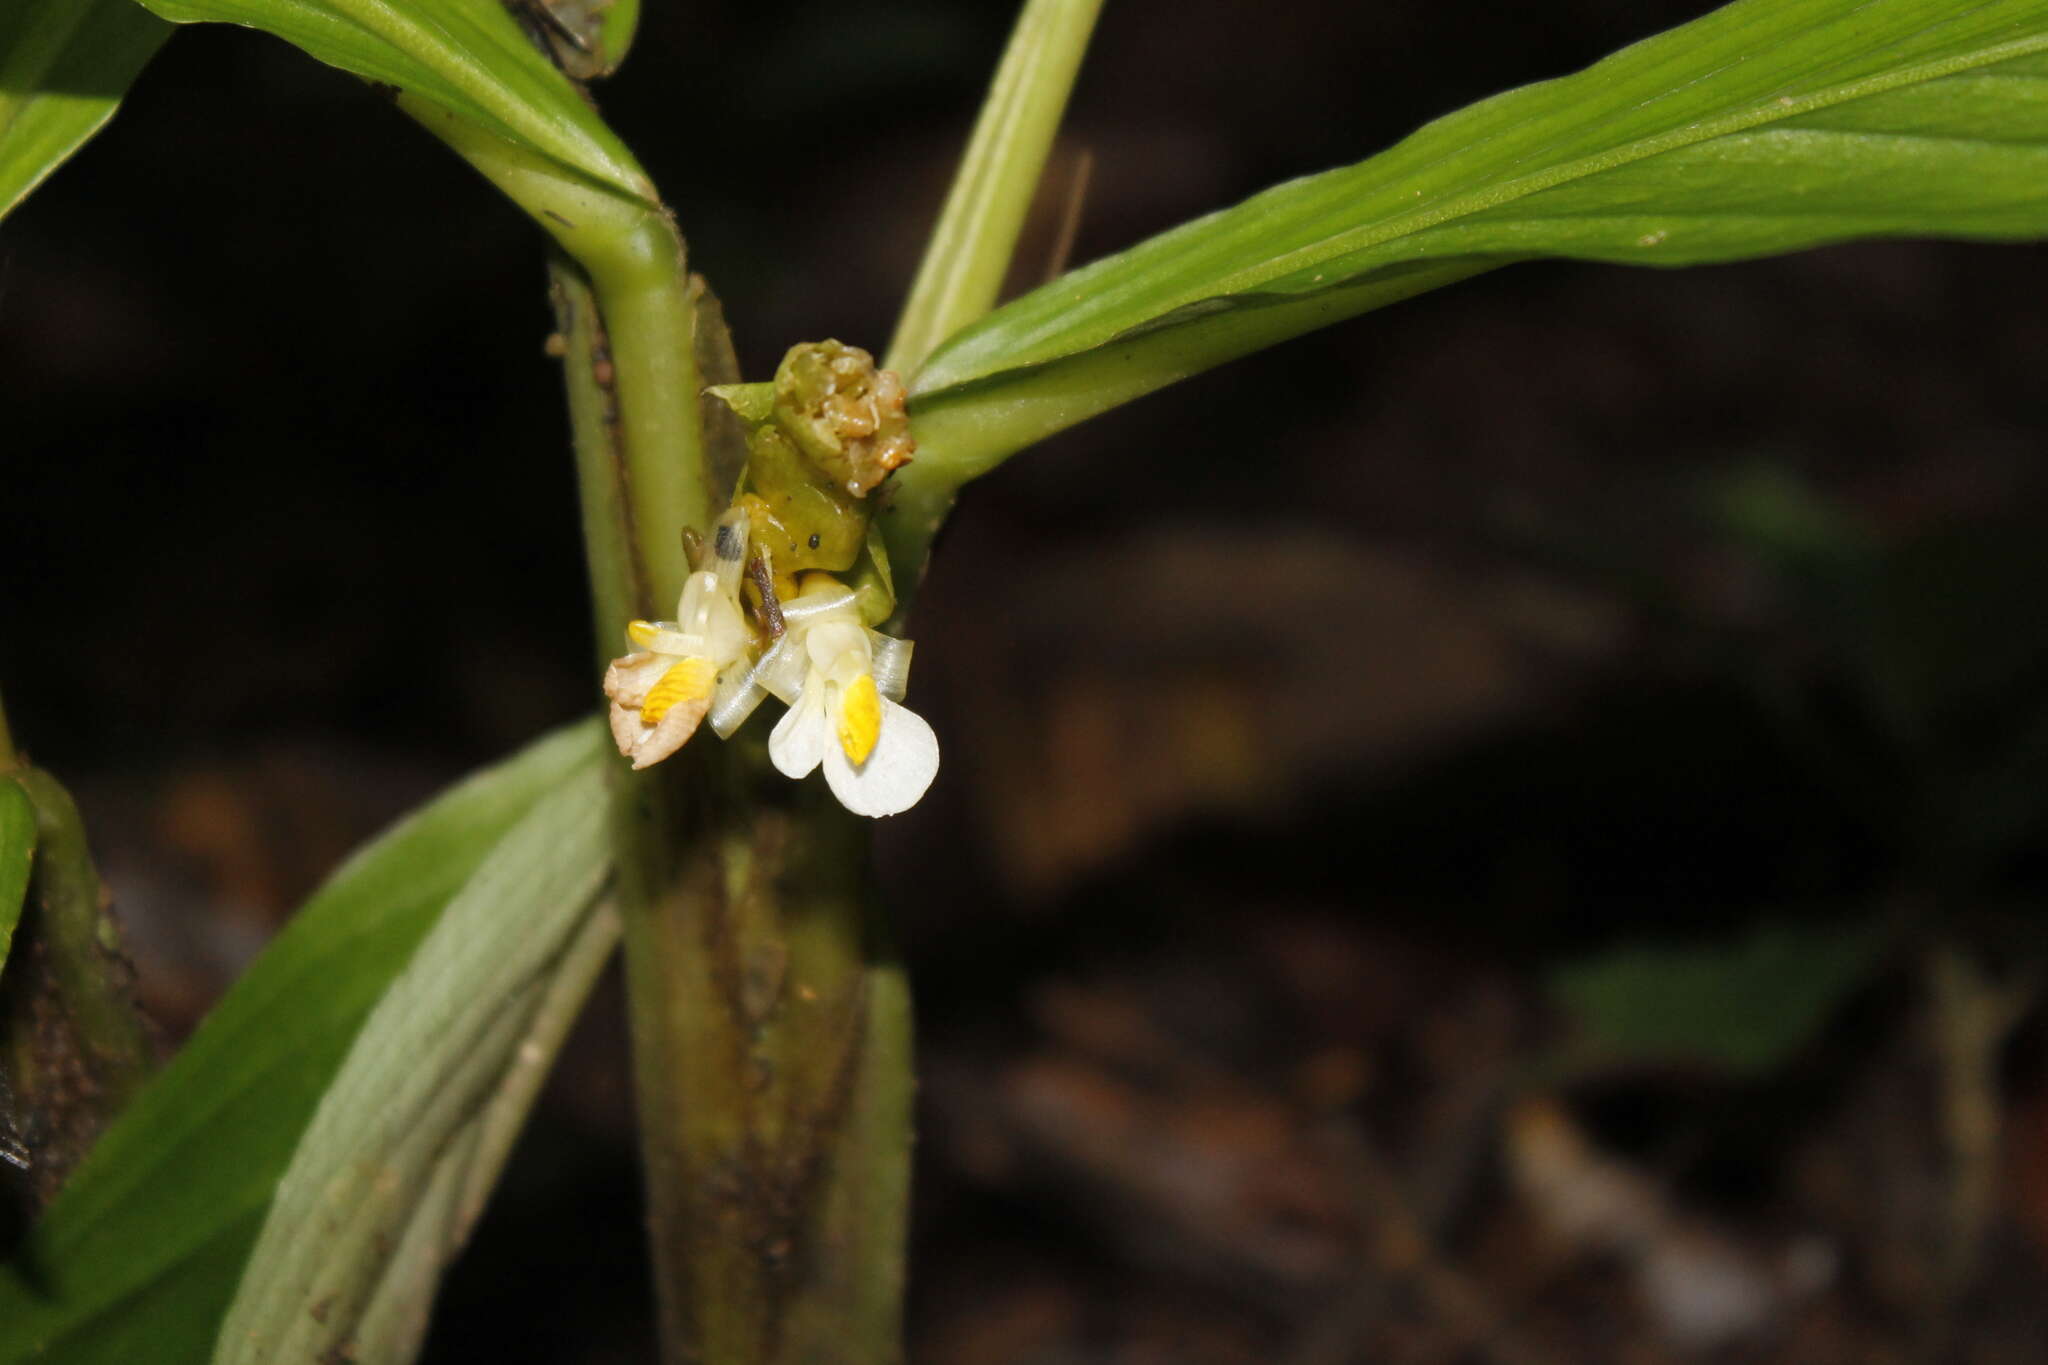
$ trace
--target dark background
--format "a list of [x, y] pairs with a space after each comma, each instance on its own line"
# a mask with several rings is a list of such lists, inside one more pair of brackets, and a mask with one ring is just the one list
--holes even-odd
[[[2041, 498], [2048, 257], [2040, 248], [1880, 243], [1684, 273], [1521, 265], [1245, 360], [1058, 437], [971, 491], [917, 608], [915, 706], [935, 721], [947, 759], [930, 798], [880, 831], [885, 874], [917, 977], [925, 1086], [912, 1309], [913, 1353], [924, 1362], [2039, 1360], [2048, 1229], [2048, 1065], [2026, 975], [2040, 967], [2048, 564]], [[438, 785], [592, 706], [589, 627], [538, 235], [491, 190], [363, 86], [255, 33], [212, 27], [176, 36], [110, 128], [0, 229], [0, 542], [8, 552], [0, 673], [18, 740], [80, 792], [157, 1016], [177, 1038], [340, 854]], [[647, 5], [641, 41], [602, 103], [673, 205], [758, 377], [796, 340], [833, 336], [880, 351], [1013, 11], [997, 4]], [[1709, 7], [1661, 0], [1372, 5], [1111, 4], [1048, 181], [1094, 161], [1075, 259], [1088, 260], [1282, 179], [1357, 159], [1478, 96], [1569, 70]], [[588, 1362], [650, 1358], [616, 986], [602, 990], [472, 1250], [452, 1274], [429, 1359]], [[1751, 1072], [1628, 1046], [1564, 1067], [1579, 1032], [1546, 984], [1555, 968], [1631, 943], [1723, 943], [1774, 925], [1883, 927], [1880, 957], [1779, 1063]], [[1043, 278], [1060, 202], [1048, 191], [1020, 256], [1019, 287]], [[2010, 1026], [1959, 1061], [1958, 1012], [2009, 999]], [[1997, 1128], [1974, 1146], [1946, 1127], [1973, 1075]]]

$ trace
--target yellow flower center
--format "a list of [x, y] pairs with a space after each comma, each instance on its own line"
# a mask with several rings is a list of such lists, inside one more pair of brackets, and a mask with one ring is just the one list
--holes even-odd
[[857, 766], [866, 762], [877, 743], [881, 721], [880, 698], [872, 675], [862, 673], [844, 688], [841, 694], [836, 726], [837, 738], [850, 763]]
[[644, 649], [650, 645], [656, 634], [655, 625], [647, 620], [630, 621], [626, 629], [629, 639], [636, 645]]
[[709, 697], [717, 673], [710, 659], [693, 656], [685, 658], [670, 667], [648, 692], [641, 705], [641, 719], [647, 725], [658, 725], [669, 710], [679, 703], [696, 701]]

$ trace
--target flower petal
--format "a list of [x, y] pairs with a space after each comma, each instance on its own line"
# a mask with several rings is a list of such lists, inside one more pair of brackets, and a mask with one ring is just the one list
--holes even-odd
[[777, 723], [769, 739], [769, 754], [776, 768], [786, 776], [797, 779], [807, 776], [835, 746], [832, 742], [832, 727], [821, 695], [823, 688], [814, 688], [804, 692]]
[[634, 756], [635, 750], [647, 731], [647, 727], [642, 724], [639, 713], [636, 709], [629, 709], [614, 700], [609, 709], [609, 719], [612, 736], [621, 754], [630, 758]]
[[709, 719], [715, 733], [722, 739], [728, 738], [750, 717], [767, 695], [757, 680], [758, 666], [749, 666], [742, 660], [731, 665], [720, 675], [714, 693]]
[[673, 622], [646, 622], [647, 630], [641, 633], [645, 638], [645, 647], [657, 653], [671, 655], [705, 654], [708, 649], [707, 641], [699, 634], [684, 630]]
[[632, 766], [635, 770], [642, 769], [673, 754], [688, 740], [695, 731], [709, 707], [710, 698], [708, 690], [703, 696], [680, 699], [667, 708], [659, 724], [651, 728], [641, 725], [642, 735], [631, 751]]
[[710, 701], [716, 681], [717, 667], [708, 657], [688, 656], [675, 661], [641, 701], [643, 723], [658, 726], [672, 707]]
[[607, 669], [603, 682], [603, 690], [606, 696], [616, 704], [638, 708], [649, 690], [661, 677], [674, 660], [641, 650], [613, 660]]
[[901, 701], [905, 693], [914, 644], [911, 640], [899, 639], [869, 629], [867, 633], [872, 653], [871, 671], [877, 687], [883, 696], [894, 701]]
[[786, 632], [759, 660], [754, 669], [754, 680], [767, 691], [791, 706], [795, 705], [806, 681], [807, 663], [805, 653], [794, 632]]
[[892, 815], [907, 809], [920, 799], [934, 779], [940, 758], [935, 734], [922, 717], [884, 698], [879, 738], [865, 764], [855, 768], [837, 744], [822, 745], [825, 774], [835, 796], [852, 813], [873, 817]]

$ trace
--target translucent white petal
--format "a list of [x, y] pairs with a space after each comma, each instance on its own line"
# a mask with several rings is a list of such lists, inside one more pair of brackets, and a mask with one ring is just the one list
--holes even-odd
[[828, 583], [780, 603], [785, 623], [793, 626], [806, 625], [819, 618], [837, 612], [855, 610], [856, 598], [852, 590], [836, 583]]
[[705, 655], [715, 660], [721, 668], [746, 654], [753, 642], [753, 634], [746, 624], [737, 603], [728, 598], [721, 597], [711, 604], [707, 611], [704, 644]]
[[686, 578], [676, 611], [676, 625], [682, 632], [700, 637], [706, 633], [709, 614], [715, 604], [721, 600], [717, 576], [710, 572], [694, 572]]
[[707, 654], [703, 637], [696, 633], [683, 630], [674, 622], [651, 622], [652, 630], [647, 634], [646, 647], [657, 654], [684, 656]]
[[886, 699], [882, 703], [883, 718], [878, 741], [867, 762], [856, 770], [837, 743], [821, 745], [825, 775], [835, 796], [852, 813], [873, 817], [892, 815], [907, 809], [921, 798], [935, 777], [939, 761], [938, 741], [930, 726], [914, 713]]
[[793, 705], [803, 688], [808, 670], [806, 656], [795, 631], [786, 633], [759, 661], [754, 672], [757, 684], [785, 702]]
[[803, 632], [810, 668], [831, 675], [846, 673], [845, 680], [867, 671], [870, 652], [864, 628], [859, 625], [857, 618], [835, 617], [816, 621]]
[[798, 699], [778, 722], [769, 739], [769, 754], [776, 768], [786, 776], [799, 779], [813, 771], [830, 751], [837, 751], [828, 714], [821, 695], [822, 689], [814, 689]]
[[740, 662], [728, 667], [719, 677], [708, 721], [721, 739], [727, 738], [745, 722], [768, 694], [756, 680], [757, 667]]
[[905, 694], [913, 646], [913, 641], [898, 639], [870, 629], [868, 637], [872, 650], [872, 675], [881, 696], [899, 702]]
[[750, 526], [743, 507], [733, 506], [720, 517], [713, 530], [709, 570], [715, 576], [719, 592], [728, 597], [736, 596], [745, 564]]

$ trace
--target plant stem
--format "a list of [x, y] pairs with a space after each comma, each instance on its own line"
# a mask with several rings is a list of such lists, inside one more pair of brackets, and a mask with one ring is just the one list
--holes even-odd
[[[990, 311], [998, 296], [1101, 7], [1101, 0], [1028, 0], [1013, 31], [882, 363], [911, 379], [940, 342]], [[889, 628], [900, 631], [922, 576], [930, 545], [966, 477], [955, 472], [945, 432], [927, 449], [929, 418], [913, 406], [912, 419], [920, 457], [894, 478], [890, 497], [880, 521], [900, 592]], [[936, 471], [919, 468], [934, 454], [942, 458]]]
[[903, 310], [883, 364], [909, 378], [943, 339], [989, 311], [997, 299], [1103, 0], [1028, 0], [1019, 16]]
[[571, 378], [603, 399], [603, 412], [584, 415], [607, 428], [601, 450], [586, 451], [579, 438], [579, 460], [601, 458], [609, 488], [602, 520], [584, 519], [595, 587], [603, 587], [597, 633], [611, 640], [632, 616], [661, 616], [675, 602], [687, 572], [680, 534], [684, 527], [707, 530], [728, 490], [713, 489], [705, 467], [699, 421], [694, 318], [682, 240], [667, 212], [655, 206], [651, 186], [645, 200], [621, 195], [410, 96], [400, 95], [399, 105], [464, 157], [541, 225], [577, 266], [594, 300], [588, 327], [587, 376]]
[[681, 864], [646, 916], [628, 926], [643, 1131], [667, 1168], [650, 1170], [658, 1267], [687, 1281], [689, 1294], [665, 1299], [664, 1337], [688, 1343], [686, 1358], [745, 1364], [898, 1359], [910, 1124], [909, 1012], [901, 971], [880, 939], [866, 886], [866, 832], [813, 783], [793, 787], [763, 767], [757, 745], [697, 755], [699, 800], [688, 809]]
[[4, 702], [0, 702], [0, 773], [9, 770], [18, 765], [19, 760], [14, 746], [5, 711]]
[[132, 969], [120, 953], [119, 931], [108, 909], [77, 807], [66, 790], [48, 774], [30, 767], [11, 776], [33, 803], [37, 828], [30, 901], [14, 944], [0, 1002], [0, 1033], [4, 1033], [14, 1099], [38, 1131], [33, 1142], [38, 1197], [47, 1199], [105, 1126], [147, 1078], [154, 1064], [154, 1048], [132, 997]]
[[[901, 971], [882, 948], [865, 891], [865, 829], [814, 788], [791, 788], [743, 734], [728, 746], [695, 740], [679, 756], [643, 774], [615, 767], [616, 819], [636, 1076], [665, 1358], [750, 1364], [818, 1359], [893, 1360], [898, 1348], [910, 1124], [909, 1013]], [[621, 341], [597, 322], [597, 302], [573, 264], [557, 262], [555, 284], [600, 620], [623, 572], [597, 552], [625, 535], [603, 523], [626, 505], [607, 395], [590, 375], [607, 356], [616, 365]]]
[[120, 954], [120, 936], [88, 846], [82, 818], [69, 792], [41, 769], [29, 769], [16, 777], [35, 805], [39, 824], [33, 888], [40, 916], [39, 935], [50, 949], [49, 965], [62, 1000], [84, 1044], [98, 1061], [99, 1082], [108, 1115], [120, 1107], [153, 1067], [154, 1054], [129, 992], [132, 971]]
[[[664, 1360], [750, 1365], [819, 1360], [889, 1361], [898, 1357], [910, 1118], [908, 1003], [900, 971], [882, 949], [866, 892], [866, 829], [810, 785], [795, 789], [770, 771], [757, 740], [721, 747], [706, 734], [659, 768], [635, 774], [622, 762], [612, 768], [614, 829], [629, 986], [629, 1007]], [[697, 324], [681, 241], [668, 217], [420, 107], [411, 110], [539, 220], [565, 253], [551, 268], [577, 460], [600, 658], [609, 655], [627, 619], [665, 615], [685, 576], [680, 531], [705, 531], [729, 490], [707, 464], [698, 403]]]

